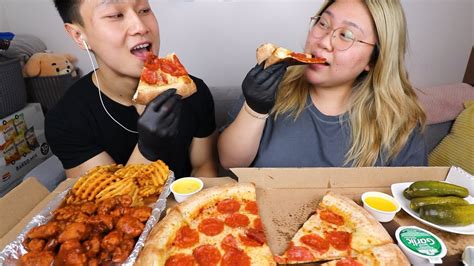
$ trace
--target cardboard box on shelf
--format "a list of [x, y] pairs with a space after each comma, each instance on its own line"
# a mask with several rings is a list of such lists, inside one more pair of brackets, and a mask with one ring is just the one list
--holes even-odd
[[18, 184], [20, 183], [26, 173], [52, 155], [49, 146], [46, 142], [44, 130], [44, 116], [39, 103], [29, 103], [21, 110], [11, 115], [1, 119], [0, 128], [0, 196], [2, 196]]
[[[232, 170], [241, 182], [253, 182], [257, 188], [257, 201], [269, 244], [274, 254], [281, 254], [293, 235], [313, 211], [324, 194], [330, 190], [347, 196], [358, 202], [362, 193], [368, 191], [379, 191], [389, 193], [391, 184], [395, 183], [422, 180], [444, 180], [450, 171], [450, 167], [397, 167], [389, 168], [382, 167], [378, 168], [237, 168]], [[448, 256], [443, 260], [445, 265], [452, 265], [459, 262], [464, 247], [474, 244], [474, 235], [458, 235], [437, 230], [420, 223], [404, 212], [400, 211], [394, 221], [383, 224], [394, 240], [393, 234], [400, 225], [414, 225], [425, 228], [443, 239], [448, 248]], [[43, 199], [26, 215], [18, 218], [19, 222], [4, 235], [0, 241], [0, 250], [13, 241], [25, 225], [59, 193], [63, 191], [76, 180], [68, 179], [59, 185], [57, 189]], [[235, 181], [230, 178], [203, 178], [205, 188]], [[176, 204], [171, 194], [167, 206], [172, 206]], [[0, 200], [0, 213], [4, 207]], [[26, 183], [19, 186], [32, 186]]]

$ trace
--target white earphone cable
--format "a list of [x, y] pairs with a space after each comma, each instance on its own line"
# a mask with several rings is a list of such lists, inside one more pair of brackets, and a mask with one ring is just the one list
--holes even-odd
[[82, 39], [84, 46], [85, 47], [91, 63], [93, 67], [93, 70], [95, 78], [97, 83], [99, 98], [101, 103], [104, 110], [113, 121], [127, 131], [131, 133], [139, 134], [138, 133], [138, 131], [135, 131], [128, 128], [115, 119], [109, 112], [105, 106], [101, 94], [101, 90], [98, 76], [96, 72], [96, 68], [93, 62], [93, 60], [87, 44], [84, 39], [83, 41]]

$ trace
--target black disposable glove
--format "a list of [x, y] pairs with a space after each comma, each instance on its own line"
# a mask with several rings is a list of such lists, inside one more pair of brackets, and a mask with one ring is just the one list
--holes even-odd
[[288, 66], [287, 62], [280, 62], [282, 63], [275, 64], [263, 70], [264, 63], [257, 65], [248, 72], [242, 84], [242, 90], [248, 106], [257, 113], [268, 114], [275, 104], [275, 94], [279, 84]]
[[173, 148], [178, 131], [178, 127], [182, 103], [180, 100], [181, 96], [176, 94], [176, 89], [169, 89], [155, 98], [153, 101], [148, 104], [145, 110], [138, 120], [137, 124], [138, 136], [138, 148], [143, 156], [150, 161], [155, 161], [160, 159], [166, 162], [169, 161], [171, 152]]

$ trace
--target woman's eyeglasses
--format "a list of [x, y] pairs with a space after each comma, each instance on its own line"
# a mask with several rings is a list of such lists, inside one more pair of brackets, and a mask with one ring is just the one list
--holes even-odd
[[334, 29], [331, 28], [330, 24], [327, 20], [320, 16], [311, 17], [309, 28], [309, 33], [313, 38], [320, 39], [324, 37], [329, 34], [331, 34], [330, 37], [331, 44], [333, 48], [340, 51], [344, 51], [350, 48], [356, 42], [358, 42], [373, 46], [375, 46], [375, 44], [370, 43], [357, 39], [354, 34], [351, 30], [345, 27], [341, 27]]

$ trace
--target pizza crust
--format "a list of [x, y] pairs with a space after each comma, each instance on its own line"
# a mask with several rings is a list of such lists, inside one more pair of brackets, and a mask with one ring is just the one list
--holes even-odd
[[377, 265], [384, 266], [400, 266], [411, 265], [407, 258], [397, 245], [393, 244], [385, 244], [385, 245], [374, 247], [371, 251], [372, 255], [376, 260], [379, 264]]
[[184, 219], [178, 211], [174, 209], [170, 209], [172, 210], [164, 217], [162, 221], [155, 225], [149, 235], [145, 243], [144, 247], [134, 265], [142, 266], [155, 265], [164, 265], [167, 259], [167, 249], [171, 241], [175, 238], [176, 234], [181, 227], [184, 223]]
[[392, 238], [380, 223], [362, 207], [356, 204], [353, 200], [338, 194], [329, 191], [323, 198], [322, 202], [320, 204], [322, 207], [327, 208], [335, 213], [345, 217], [345, 220], [352, 223], [353, 227], [358, 229], [352, 234], [352, 248], [360, 252], [374, 246], [381, 245], [393, 242]]
[[[355, 260], [363, 265], [370, 266], [409, 266], [410, 262], [397, 245], [389, 243], [381, 246], [377, 246], [370, 249], [363, 253], [356, 256]], [[336, 266], [339, 260], [334, 260], [323, 264], [320, 266]]]
[[151, 85], [141, 80], [133, 97], [133, 100], [139, 104], [146, 105], [150, 102], [156, 97], [165, 91], [172, 88], [176, 89], [177, 91], [176, 93], [180, 95], [184, 98], [188, 97], [193, 94], [197, 91], [196, 86], [192, 79], [188, 77], [186, 79], [182, 77], [179, 83], [174, 83], [162, 86]]
[[260, 64], [272, 55], [274, 51], [278, 48], [275, 44], [269, 43], [265, 43], [258, 47], [256, 53], [257, 63]]
[[181, 213], [186, 221], [190, 221], [194, 220], [201, 210], [205, 208], [213, 205], [222, 200], [231, 198], [241, 200], [256, 201], [255, 192], [255, 186], [250, 183], [239, 183], [237, 184], [229, 184], [216, 187], [213, 187], [206, 189], [199, 193], [192, 196], [187, 200], [176, 206]]

